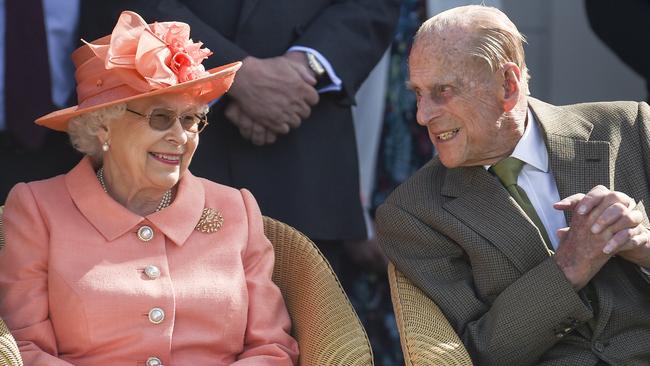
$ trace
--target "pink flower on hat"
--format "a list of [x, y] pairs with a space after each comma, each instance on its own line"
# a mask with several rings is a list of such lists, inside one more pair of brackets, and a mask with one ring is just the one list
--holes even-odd
[[120, 69], [120, 74], [125, 83], [137, 90], [144, 91], [159, 89], [196, 79], [208, 74], [202, 64], [203, 60], [212, 54], [211, 50], [202, 47], [202, 42], [193, 42], [190, 36], [190, 27], [186, 23], [176, 22], [165, 22], [155, 23], [149, 26], [137, 13], [126, 11], [121, 14], [111, 35], [110, 44], [104, 45], [97, 45], [86, 42], [98, 58], [103, 59], [107, 69]]

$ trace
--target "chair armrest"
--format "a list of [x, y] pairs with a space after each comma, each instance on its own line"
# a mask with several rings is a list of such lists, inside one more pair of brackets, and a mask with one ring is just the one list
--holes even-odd
[[[18, 347], [6, 324], [0, 318], [0, 366], [23, 366], [23, 364]], [[4, 206], [0, 205], [0, 251], [4, 245], [4, 234], [2, 222], [2, 217]]]
[[392, 302], [400, 336], [400, 341], [406, 366], [473, 366], [472, 361], [460, 339], [437, 305], [398, 270], [394, 267], [393, 263], [389, 263], [388, 271]]
[[324, 365], [345, 366], [364, 366], [373, 365], [372, 350], [366, 333], [358, 317], [330, 265], [311, 240], [292, 227], [268, 217], [264, 217], [265, 234], [273, 245], [276, 255], [273, 279], [282, 293], [292, 321], [292, 334], [297, 341], [300, 349], [299, 366], [320, 366]]

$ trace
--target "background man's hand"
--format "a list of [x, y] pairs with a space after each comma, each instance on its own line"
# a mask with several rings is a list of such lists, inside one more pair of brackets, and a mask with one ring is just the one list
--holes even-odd
[[[299, 127], [303, 119], [308, 118], [311, 112], [311, 107], [318, 103], [319, 96], [314, 87], [316, 80], [302, 64], [295, 60], [296, 56], [283, 55], [278, 57], [264, 59], [260, 59], [250, 56], [245, 58], [230, 90], [230, 95], [239, 106], [239, 114], [232, 111], [227, 114], [228, 118], [242, 130], [242, 125], [248, 126], [249, 123], [236, 120], [235, 115], [240, 117], [245, 116], [254, 124], [258, 124], [275, 134], [286, 134], [293, 128]], [[261, 129], [257, 127], [250, 127], [257, 131], [257, 135], [261, 135]]]
[[239, 129], [241, 136], [250, 141], [254, 144], [260, 146], [275, 143], [278, 135], [259, 123], [255, 122], [241, 110], [238, 102], [233, 101], [226, 107], [225, 116]]

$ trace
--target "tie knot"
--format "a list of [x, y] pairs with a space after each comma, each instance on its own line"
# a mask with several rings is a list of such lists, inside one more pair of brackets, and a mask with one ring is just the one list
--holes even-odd
[[506, 187], [517, 184], [517, 180], [518, 176], [522, 169], [525, 163], [517, 158], [511, 157], [502, 160], [496, 164], [489, 169], [498, 177], [502, 184]]

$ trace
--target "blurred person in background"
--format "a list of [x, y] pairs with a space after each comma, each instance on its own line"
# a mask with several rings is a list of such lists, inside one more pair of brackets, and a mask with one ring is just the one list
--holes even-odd
[[648, 61], [650, 54], [645, 47], [650, 41], [650, 0], [622, 0], [614, 2], [606, 0], [585, 0], [585, 5], [590, 26], [598, 37], [627, 65], [645, 79], [647, 91], [646, 101], [650, 99], [650, 65]]
[[[53, 110], [71, 105], [74, 100], [74, 68], [69, 56], [78, 44], [77, 27], [79, 11], [79, 0], [0, 0], [0, 166], [3, 172], [0, 176], [0, 203], [4, 201], [10, 189], [18, 182], [47, 178], [68, 171], [79, 159], [80, 155], [76, 153], [65, 136], [33, 123], [36, 118]], [[39, 84], [39, 88], [32, 87]]]

